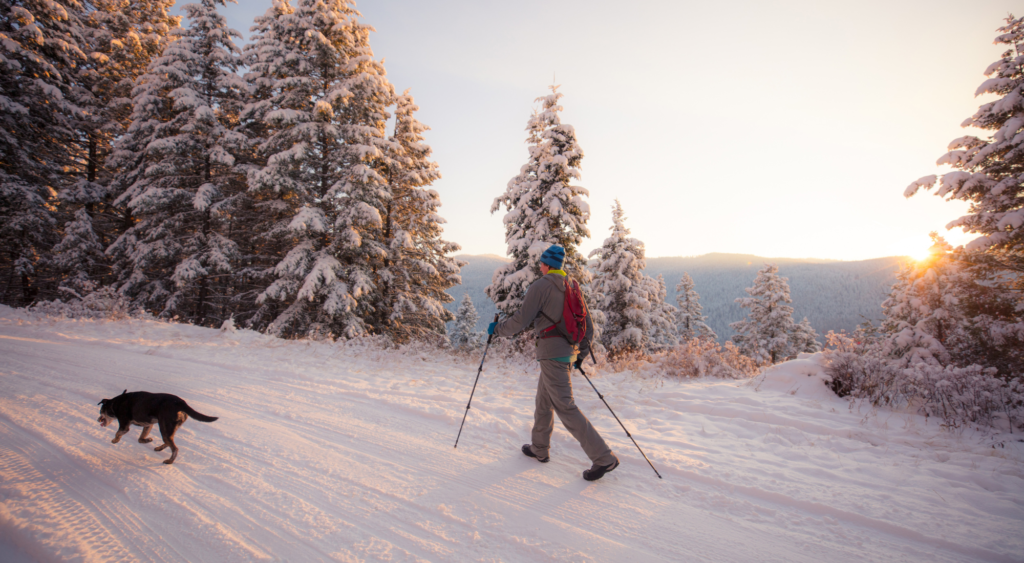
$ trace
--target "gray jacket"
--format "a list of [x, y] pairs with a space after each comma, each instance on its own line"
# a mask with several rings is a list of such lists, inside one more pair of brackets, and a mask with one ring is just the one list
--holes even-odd
[[[565, 278], [558, 274], [550, 273], [533, 282], [528, 289], [521, 307], [513, 316], [499, 323], [495, 328], [495, 334], [499, 336], [510, 337], [526, 329], [533, 323], [536, 337], [536, 359], [540, 360], [570, 356], [577, 354], [584, 358], [589, 352], [593, 331], [591, 315], [586, 318], [587, 332], [578, 349], [561, 336], [565, 326], [562, 317], [565, 294]], [[546, 338], [539, 338], [552, 323], [540, 313], [542, 312], [559, 324], [555, 331], [558, 336]]]

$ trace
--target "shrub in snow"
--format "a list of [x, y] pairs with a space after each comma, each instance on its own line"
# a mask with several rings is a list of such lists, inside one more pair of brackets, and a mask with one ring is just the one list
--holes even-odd
[[553, 85], [550, 95], [536, 99], [543, 104], [540, 111], [533, 114], [527, 124], [529, 158], [518, 175], [509, 181], [505, 193], [495, 199], [491, 208], [491, 214], [504, 206], [507, 211], [503, 218], [508, 255], [512, 260], [495, 271], [491, 284], [484, 290], [504, 316], [510, 316], [519, 309], [528, 286], [540, 277], [539, 256], [552, 244], [560, 244], [566, 251], [563, 269], [583, 286], [590, 283], [591, 275], [578, 248], [584, 238], [589, 238], [590, 234], [586, 224], [590, 216], [589, 204], [583, 199], [590, 194], [585, 188], [572, 184], [581, 178], [579, 170], [584, 153], [577, 143], [574, 127], [560, 122], [559, 112], [563, 109], [558, 102], [562, 96]]
[[921, 363], [904, 370], [904, 374], [915, 395], [923, 398], [922, 409], [927, 415], [941, 418], [944, 425], [950, 428], [960, 428], [970, 423], [985, 426], [994, 426], [1002, 414], [1012, 426], [1024, 426], [1024, 384], [1018, 379], [1007, 382], [996, 376], [997, 370], [976, 365], [963, 367], [951, 366], [936, 366]]
[[912, 390], [905, 385], [900, 368], [882, 354], [880, 339], [865, 331], [858, 331], [854, 338], [842, 333], [829, 332], [826, 339], [830, 348], [825, 350], [826, 374], [830, 376], [829, 386], [837, 396], [863, 399], [876, 406], [898, 406], [908, 403]]
[[884, 334], [873, 334], [865, 329], [852, 336], [830, 333], [828, 339], [831, 348], [825, 351], [826, 372], [831, 378], [830, 387], [838, 395], [864, 400], [876, 406], [916, 406], [922, 413], [939, 418], [946, 428], [957, 429], [969, 424], [1000, 427], [1024, 427], [1024, 384], [1019, 377], [1001, 376], [998, 369], [975, 364], [961, 366], [940, 364], [933, 355], [909, 356], [917, 359], [911, 363], [896, 336]]
[[111, 286], [107, 286], [90, 293], [83, 295], [74, 294], [65, 300], [58, 299], [40, 302], [30, 307], [31, 311], [40, 313], [50, 316], [77, 319], [103, 319], [118, 320], [140, 315], [141, 311], [132, 307], [131, 301]]
[[758, 367], [752, 359], [744, 355], [730, 342], [720, 345], [716, 341], [706, 338], [692, 338], [682, 342], [658, 357], [657, 362], [667, 375], [690, 378], [701, 377], [712, 377], [732, 379], [743, 379], [752, 377], [758, 373]]

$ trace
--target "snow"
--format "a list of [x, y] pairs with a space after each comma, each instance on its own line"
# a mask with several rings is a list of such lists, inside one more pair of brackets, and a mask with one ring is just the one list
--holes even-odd
[[[0, 558], [4, 561], [214, 561], [292, 560], [315, 561], [1024, 561], [1024, 445], [1018, 436], [947, 432], [919, 415], [853, 405], [826, 390], [820, 354], [803, 354], [749, 381], [665, 379], [649, 368], [619, 373], [598, 370], [591, 378], [664, 477], [659, 481], [584, 380], [575, 381], [577, 401], [619, 455], [623, 464], [599, 482], [584, 482], [579, 473], [589, 465], [575, 441], [557, 424], [550, 463], [541, 465], [518, 452], [529, 436], [537, 367], [531, 362], [520, 364], [489, 355], [457, 450], [452, 447], [480, 359], [417, 348], [384, 351], [367, 342], [284, 341], [235, 327], [223, 330], [145, 320], [99, 321], [47, 318], [0, 306]], [[173, 466], [160, 463], [169, 455], [137, 442], [138, 428], [114, 446], [112, 429], [99, 427], [97, 402], [125, 389], [177, 393], [200, 412], [221, 418], [210, 424], [189, 420], [178, 433], [179, 457]]]
[[769, 367], [760, 375], [756, 377], [753, 381], [757, 389], [763, 391], [772, 391], [819, 401], [830, 401], [836, 397], [827, 386], [830, 379], [826, 374], [822, 362], [823, 354], [819, 352], [814, 354], [800, 353], [796, 359]]

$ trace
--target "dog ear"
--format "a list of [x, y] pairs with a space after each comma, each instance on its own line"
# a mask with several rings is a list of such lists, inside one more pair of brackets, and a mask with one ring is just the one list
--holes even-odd
[[125, 389], [122, 393], [121, 395], [125, 395], [127, 393], [127, 389]]

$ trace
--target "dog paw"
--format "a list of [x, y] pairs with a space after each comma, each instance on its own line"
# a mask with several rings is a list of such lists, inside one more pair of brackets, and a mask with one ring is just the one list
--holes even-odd
[[169, 459], [162, 462], [165, 464], [167, 464], [169, 465], [173, 463], [173, 460]]
[[139, 439], [139, 443], [149, 443], [153, 441], [153, 439], [151, 438], [146, 438], [144, 439]]
[[120, 441], [120, 437], [116, 437], [110, 442], [114, 444], [115, 444], [119, 442]]

